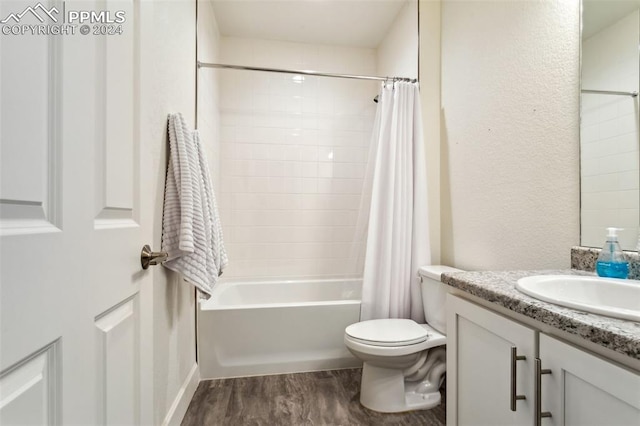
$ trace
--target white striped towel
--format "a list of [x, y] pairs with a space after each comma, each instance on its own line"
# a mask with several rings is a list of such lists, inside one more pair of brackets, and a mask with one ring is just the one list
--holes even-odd
[[223, 240], [221, 225], [219, 219], [215, 197], [213, 192], [207, 160], [197, 132], [189, 130], [181, 113], [169, 115], [168, 126], [170, 154], [165, 186], [162, 243], [162, 250], [168, 253], [168, 258], [162, 265], [181, 274], [185, 280], [197, 287], [205, 298], [210, 297], [212, 289], [228, 262]]

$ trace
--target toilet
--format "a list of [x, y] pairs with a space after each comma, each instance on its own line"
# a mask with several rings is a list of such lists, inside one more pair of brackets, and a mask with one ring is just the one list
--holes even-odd
[[421, 287], [425, 316], [427, 324], [419, 324], [409, 319], [381, 319], [365, 321], [349, 325], [345, 330], [344, 339], [345, 345], [355, 357], [363, 361], [360, 400], [363, 406], [375, 411], [387, 413], [429, 409], [439, 405], [441, 401], [440, 388], [446, 369], [446, 329], [445, 306], [446, 291], [441, 281], [441, 274], [445, 272], [461, 272], [449, 266], [431, 265], [422, 267], [418, 271], [421, 281]]

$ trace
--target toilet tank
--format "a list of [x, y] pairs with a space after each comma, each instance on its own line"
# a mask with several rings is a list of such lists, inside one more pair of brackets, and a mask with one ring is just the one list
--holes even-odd
[[439, 265], [427, 265], [419, 268], [418, 273], [421, 278], [421, 289], [425, 316], [427, 324], [442, 333], [446, 335], [446, 314], [445, 309], [446, 291], [441, 281], [441, 274], [447, 272], [462, 272], [462, 270], [447, 266]]

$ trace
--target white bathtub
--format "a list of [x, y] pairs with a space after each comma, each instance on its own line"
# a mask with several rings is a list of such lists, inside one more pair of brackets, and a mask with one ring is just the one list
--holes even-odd
[[246, 282], [233, 282], [220, 284], [215, 287], [211, 298], [200, 303], [198, 315], [198, 360], [201, 377], [205, 379], [285, 373], [354, 367], [362, 364], [348, 352], [343, 342], [344, 329], [348, 325], [359, 321], [361, 297], [361, 279], [336, 279], [324, 280]]

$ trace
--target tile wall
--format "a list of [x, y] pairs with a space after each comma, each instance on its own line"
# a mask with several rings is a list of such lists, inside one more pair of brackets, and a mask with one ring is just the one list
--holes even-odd
[[[219, 74], [220, 96], [220, 167], [219, 206], [230, 264], [225, 274], [226, 279], [264, 279], [361, 275], [356, 265], [362, 246], [354, 241], [370, 139], [375, 113], [374, 97], [379, 89], [377, 82], [246, 71], [220, 70]], [[376, 75], [376, 50], [222, 37], [221, 42], [221, 63], [293, 69], [310, 69], [327, 72]]]

